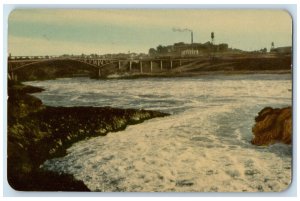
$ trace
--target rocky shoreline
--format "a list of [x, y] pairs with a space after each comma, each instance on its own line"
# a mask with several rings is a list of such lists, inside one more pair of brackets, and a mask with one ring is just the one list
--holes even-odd
[[[167, 116], [168, 114], [154, 111], [150, 111], [129, 109], [121, 109], [106, 107], [52, 107], [44, 105], [41, 100], [28, 94], [33, 93], [40, 92], [44, 89], [24, 85], [14, 81], [9, 81], [8, 86], [8, 113], [7, 117], [8, 121], [7, 162], [7, 176], [9, 184], [16, 190], [25, 191], [90, 191], [82, 181], [77, 180], [71, 175], [46, 171], [39, 168], [44, 161], [50, 158], [64, 156], [66, 153], [66, 149], [76, 142], [91, 137], [100, 136], [104, 136], [109, 132], [114, 132], [125, 129], [127, 125], [136, 124], [152, 118]], [[292, 144], [292, 107], [281, 108], [283, 109], [266, 107], [260, 111], [255, 119], [256, 122], [252, 129], [254, 137], [253, 136], [252, 144], [260, 146], [266, 146], [278, 142], [288, 144]]]
[[13, 81], [8, 82], [8, 138], [7, 175], [9, 184], [16, 190], [25, 191], [89, 191], [83, 182], [75, 180], [72, 175], [63, 175], [39, 169], [39, 167], [44, 161], [53, 157], [62, 156], [66, 154], [66, 149], [76, 142], [90, 137], [103, 136], [110, 132], [114, 132], [125, 129], [128, 125], [137, 124], [151, 118], [168, 116], [168, 114], [152, 111], [129, 109], [121, 109], [106, 107], [52, 107], [43, 105], [42, 101], [28, 94], [42, 91], [42, 89], [23, 85]]

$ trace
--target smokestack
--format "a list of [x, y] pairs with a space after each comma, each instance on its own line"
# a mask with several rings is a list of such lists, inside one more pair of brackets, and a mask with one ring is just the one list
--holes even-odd
[[193, 44], [193, 31], [191, 31], [191, 44]]

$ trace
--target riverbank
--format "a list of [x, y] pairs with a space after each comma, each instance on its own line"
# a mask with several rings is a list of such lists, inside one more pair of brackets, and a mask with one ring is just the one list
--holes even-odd
[[137, 124], [149, 119], [169, 115], [160, 112], [130, 109], [121, 109], [106, 107], [50, 107], [43, 104], [41, 100], [28, 94], [42, 91], [42, 89], [35, 87], [26, 86], [16, 82], [9, 82], [8, 85], [8, 141], [7, 176], [9, 184], [16, 190], [27, 191], [89, 191], [83, 182], [75, 180], [72, 175], [49, 172], [39, 169], [39, 166], [46, 160], [55, 157], [66, 155], [66, 149], [76, 142], [91, 137], [100, 136], [104, 136], [109, 132], [114, 132], [125, 129], [128, 125]]
[[292, 74], [291, 70], [263, 70], [259, 71], [213, 71], [193, 72], [180, 72], [182, 73], [177, 72], [173, 72], [153, 73], [134, 73], [114, 74], [110, 75], [105, 78], [100, 78], [103, 79], [129, 79], [148, 78], [166, 78], [187, 77], [197, 77], [204, 76], [221, 75], [225, 75], [223, 76], [230, 75], [245, 75], [250, 74], [248, 75], [259, 74]]

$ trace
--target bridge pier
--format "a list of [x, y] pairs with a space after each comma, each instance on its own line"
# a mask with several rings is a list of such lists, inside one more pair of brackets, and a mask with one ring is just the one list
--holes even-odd
[[8, 79], [10, 80], [14, 80], [14, 75], [12, 70], [13, 68], [12, 64], [13, 65], [14, 64], [8, 63]]
[[10, 79], [13, 80], [14, 80], [14, 75], [12, 70], [10, 73]]
[[150, 61], [150, 68], [151, 74], [153, 72], [153, 68], [152, 61]]
[[162, 72], [163, 69], [162, 60], [160, 60], [160, 68]]
[[179, 61], [179, 65], [180, 67], [182, 63], [181, 62], [181, 58]]
[[143, 73], [143, 70], [142, 61], [140, 61], [140, 73]]
[[17, 75], [14, 74], [12, 70], [9, 74], [8, 72], [8, 78], [9, 80], [13, 80], [17, 81]]
[[101, 77], [101, 68], [99, 68], [98, 71], [98, 77]]
[[171, 59], [170, 61], [170, 65], [171, 71], [173, 67], [173, 63]]
[[118, 61], [118, 68], [120, 71], [121, 67], [121, 61]]
[[130, 61], [129, 64], [129, 71], [132, 71], [132, 61]]

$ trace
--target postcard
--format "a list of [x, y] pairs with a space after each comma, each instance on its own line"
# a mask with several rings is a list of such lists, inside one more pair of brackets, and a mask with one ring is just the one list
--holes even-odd
[[274, 9], [85, 9], [15, 9], [10, 14], [8, 22], [8, 47], [7, 78], [8, 82], [7, 121], [7, 179], [10, 186], [18, 191], [166, 192], [280, 192], [289, 188], [292, 180], [293, 137], [292, 126], [292, 84], [293, 56], [292, 17], [287, 11]]

